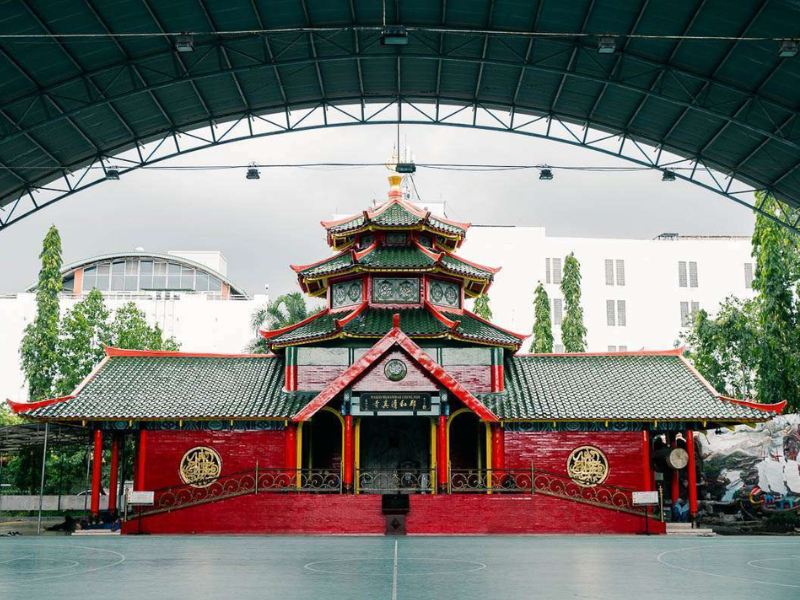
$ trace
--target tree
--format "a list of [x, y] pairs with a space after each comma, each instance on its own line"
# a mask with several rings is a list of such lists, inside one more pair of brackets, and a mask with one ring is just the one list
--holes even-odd
[[[797, 292], [796, 287], [800, 273], [800, 254], [798, 250], [798, 239], [795, 234], [761, 214], [757, 214], [753, 239], [753, 254], [755, 261], [753, 287], [758, 293], [759, 356], [756, 380], [756, 386], [759, 402], [772, 403], [786, 400], [790, 411], [800, 410], [800, 340]], [[778, 206], [774, 198], [756, 193], [763, 210], [778, 215]]]
[[583, 310], [580, 303], [581, 297], [581, 281], [580, 264], [572, 252], [564, 261], [561, 289], [564, 298], [565, 308], [565, 314], [561, 326], [561, 338], [566, 352], [585, 352], [586, 329], [583, 322]]
[[534, 313], [535, 319], [533, 329], [533, 338], [530, 349], [532, 353], [553, 353], [553, 339], [549, 297], [542, 283], [539, 282], [535, 291], [534, 306]]
[[41, 265], [36, 293], [37, 312], [33, 321], [26, 327], [20, 349], [21, 361], [29, 386], [29, 396], [32, 402], [52, 397], [57, 374], [58, 352], [59, 294], [63, 287], [61, 273], [62, 261], [61, 238], [55, 226], [51, 226], [44, 239], [40, 255]]
[[71, 392], [105, 356], [104, 345], [112, 345], [112, 333], [109, 321], [110, 313], [105, 304], [101, 292], [95, 289], [90, 292], [86, 298], [76, 304], [64, 317], [61, 322], [58, 349], [59, 360], [57, 390], [58, 395], [65, 395]]
[[490, 322], [493, 316], [490, 306], [490, 300], [487, 294], [482, 294], [474, 301], [473, 311], [476, 315]]
[[22, 419], [13, 413], [5, 402], [0, 404], [0, 427], [18, 424], [22, 422]]
[[249, 343], [246, 350], [252, 353], [269, 353], [267, 341], [259, 332], [263, 329], [268, 330], [280, 329], [300, 322], [323, 309], [322, 308], [308, 309], [304, 296], [299, 291], [281, 295], [267, 304], [256, 309], [251, 316], [251, 327], [255, 335], [254, 339]]
[[163, 340], [163, 332], [157, 324], [152, 327], [147, 323], [146, 316], [133, 302], [128, 302], [117, 310], [110, 325], [112, 345], [119, 348], [132, 349], [167, 350], [174, 351], [180, 349], [180, 345], [173, 337]]
[[756, 392], [754, 387], [759, 350], [757, 300], [743, 300], [731, 297], [722, 304], [715, 318], [710, 318], [705, 309], [699, 312], [691, 328], [683, 337], [687, 347], [686, 355], [701, 374], [711, 383], [714, 388], [731, 397], [744, 398], [752, 398]]

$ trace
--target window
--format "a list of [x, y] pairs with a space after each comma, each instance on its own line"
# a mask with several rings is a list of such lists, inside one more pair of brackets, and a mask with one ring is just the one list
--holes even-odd
[[698, 267], [697, 262], [693, 262], [679, 261], [678, 265], [679, 275], [679, 287], [687, 287], [698, 288]]
[[680, 302], [681, 324], [682, 327], [690, 327], [694, 322], [700, 310], [699, 302]]
[[206, 272], [198, 271], [196, 275], [196, 291], [201, 291], [203, 292], [208, 291], [209, 285], [209, 276]]
[[97, 266], [97, 275], [96, 288], [100, 291], [108, 291], [110, 282], [111, 270], [111, 263], [104, 263]]
[[140, 278], [139, 289], [146, 290], [152, 289], [153, 285], [153, 261], [140, 261]]
[[615, 352], [617, 351], [617, 347], [614, 345], [609, 345], [608, 348], [608, 352]]
[[181, 266], [177, 264], [169, 263], [168, 267], [167, 288], [171, 290], [180, 289], [181, 281]]
[[605, 259], [605, 275], [606, 285], [610, 285], [625, 286], [624, 260], [620, 259], [613, 260], [611, 259]]
[[752, 284], [754, 277], [753, 263], [744, 263], [744, 267], [745, 289], [752, 289]]
[[213, 292], [221, 292], [222, 288], [222, 281], [217, 278], [210, 275], [207, 277], [209, 278], [208, 291]]
[[195, 289], [195, 270], [190, 267], [182, 266], [181, 271], [181, 283], [180, 288], [186, 290], [191, 290]]
[[88, 268], [84, 268], [83, 271], [82, 292], [86, 292], [90, 291], [96, 287], [97, 277], [97, 267], [90, 267]]
[[621, 345], [619, 346], [618, 347], [618, 351], [621, 352], [627, 352], [627, 346], [625, 345]]
[[560, 284], [562, 279], [562, 258], [546, 258], [546, 283]]
[[627, 326], [626, 309], [626, 300], [606, 300], [607, 322], [607, 326]]
[[124, 284], [125, 262], [119, 261], [111, 264], [111, 291], [124, 291]]
[[167, 263], [161, 262], [154, 262], [153, 270], [152, 289], [162, 290], [165, 289], [167, 285]]
[[554, 345], [553, 349], [554, 353], [564, 353], [564, 348], [563, 344], [554, 344]]
[[139, 260], [128, 260], [125, 264], [124, 290], [131, 292], [139, 290]]
[[563, 319], [563, 299], [557, 298], [551, 299], [551, 318], [553, 326], [561, 326]]

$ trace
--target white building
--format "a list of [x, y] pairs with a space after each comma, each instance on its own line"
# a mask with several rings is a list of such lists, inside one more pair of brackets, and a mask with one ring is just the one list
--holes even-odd
[[[70, 309], [95, 286], [103, 292], [106, 304], [112, 311], [131, 301], [146, 313], [149, 323], [160, 325], [166, 337], [174, 336], [180, 343], [182, 351], [231, 353], [242, 352], [254, 336], [248, 325], [253, 310], [269, 301], [266, 295], [248, 296], [246, 292], [227, 278], [227, 261], [221, 252], [174, 251], [164, 254], [138, 251], [93, 257], [64, 267], [64, 289], [61, 302], [62, 314]], [[26, 292], [0, 297], [0, 399], [27, 400], [27, 389], [20, 367], [18, 351], [25, 327], [34, 319], [36, 308], [34, 289], [32, 285]]]
[[[495, 323], [519, 333], [532, 332], [534, 288], [542, 280], [551, 299], [551, 315], [554, 321], [555, 351], [562, 351], [559, 325], [563, 316], [563, 300], [559, 287], [564, 257], [573, 251], [581, 264], [584, 317], [589, 352], [671, 348], [677, 344], [691, 313], [703, 308], [712, 314], [727, 296], [751, 297], [752, 264], [750, 238], [663, 235], [654, 240], [547, 237], [543, 227], [472, 226], [459, 255], [484, 265], [501, 266], [489, 294]], [[253, 335], [249, 327], [251, 313], [269, 300], [265, 295], [250, 297], [226, 278], [227, 264], [220, 252], [175, 252], [155, 254], [142, 251], [96, 257], [65, 267], [65, 294], [61, 310], [69, 309], [94, 285], [103, 291], [110, 308], [115, 309], [132, 299], [167, 335], [176, 337], [183, 351], [241, 353]], [[35, 314], [35, 294], [31, 291], [0, 298], [0, 399], [24, 400], [27, 395], [19, 365], [18, 349], [24, 329]], [[440, 205], [430, 205], [432, 212], [444, 212]]]
[[563, 297], [559, 286], [564, 258], [573, 251], [581, 265], [584, 323], [587, 328], [587, 352], [672, 348], [676, 345], [692, 314], [703, 308], [712, 315], [727, 296], [752, 297], [753, 262], [749, 237], [663, 235], [651, 240], [547, 237], [544, 228], [481, 226], [472, 225], [460, 253], [463, 257], [492, 266], [502, 266], [489, 293], [495, 322], [519, 333], [532, 332], [534, 291], [539, 281], [543, 282], [551, 300], [551, 317], [554, 323], [555, 351], [562, 351], [559, 326], [563, 315]]

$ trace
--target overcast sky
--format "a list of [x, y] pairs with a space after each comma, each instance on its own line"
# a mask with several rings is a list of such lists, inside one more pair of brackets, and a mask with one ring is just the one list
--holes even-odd
[[[260, 181], [246, 181], [243, 171], [138, 171], [72, 196], [0, 232], [0, 294], [19, 292], [36, 279], [42, 238], [52, 223], [61, 231], [65, 264], [94, 255], [132, 250], [140, 245], [150, 251], [187, 250], [221, 250], [228, 260], [230, 278], [251, 293], [260, 293], [269, 282], [271, 295], [298, 289], [289, 264], [317, 261], [328, 253], [320, 221], [336, 213], [357, 212], [369, 206], [373, 198], [386, 199], [388, 173], [384, 167], [343, 169], [264, 169]], [[684, 182], [662, 183], [656, 171], [613, 173], [556, 171], [553, 181], [538, 181], [538, 171], [473, 173], [420, 169], [415, 178], [421, 198], [429, 202], [446, 202], [449, 217], [484, 224], [544, 226], [550, 236], [651, 238], [661, 233], [750, 235], [754, 220], [751, 212], [716, 194]], [[396, 130], [385, 125], [301, 132], [232, 144], [191, 154], [161, 165], [194, 165], [307, 162], [383, 162], [391, 151]], [[560, 143], [500, 133], [439, 127], [404, 126], [403, 135], [419, 162], [630, 166], [624, 161]]]

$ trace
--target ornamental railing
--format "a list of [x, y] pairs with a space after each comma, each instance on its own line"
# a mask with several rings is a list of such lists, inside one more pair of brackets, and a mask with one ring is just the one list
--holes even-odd
[[644, 509], [633, 505], [632, 496], [632, 489], [607, 484], [587, 485], [565, 475], [531, 467], [527, 469], [451, 469], [448, 490], [452, 494], [478, 493], [509, 494], [542, 494], [638, 515], [644, 515]]
[[433, 487], [435, 479], [433, 470], [429, 469], [356, 469], [357, 492], [366, 494], [403, 493], [429, 494], [433, 492]]

